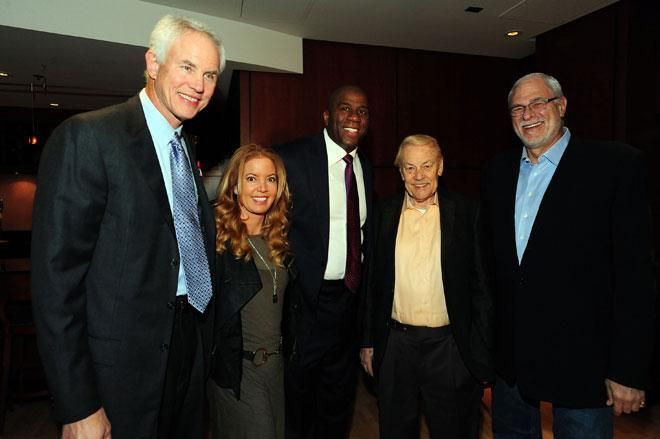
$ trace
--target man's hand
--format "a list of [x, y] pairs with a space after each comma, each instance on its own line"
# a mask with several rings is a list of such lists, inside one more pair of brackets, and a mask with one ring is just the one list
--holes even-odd
[[361, 364], [365, 371], [371, 376], [373, 376], [372, 360], [373, 358], [373, 348], [371, 347], [369, 348], [361, 348], [360, 353], [360, 358]]
[[111, 426], [103, 408], [101, 408], [89, 416], [79, 421], [63, 425], [62, 434], [62, 439], [78, 439], [82, 438], [87, 439], [111, 439]]
[[607, 405], [612, 406], [614, 414], [618, 416], [622, 413], [626, 413], [637, 412], [645, 406], [645, 391], [625, 386], [606, 378], [605, 383], [608, 396]]

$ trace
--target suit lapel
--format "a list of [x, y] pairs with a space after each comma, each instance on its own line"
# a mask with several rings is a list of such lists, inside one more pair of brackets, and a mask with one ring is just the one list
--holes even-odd
[[152, 138], [147, 126], [145, 117], [138, 96], [134, 96], [127, 103], [128, 108], [127, 117], [128, 134], [130, 140], [127, 146], [127, 150], [137, 164], [137, 168], [151, 190], [156, 200], [162, 215], [174, 234], [174, 228], [173, 219], [166, 191], [161, 169], [159, 164]]
[[[553, 226], [550, 222], [556, 217], [550, 212], [562, 210], [566, 203], [565, 198], [567, 194], [573, 193], [573, 185], [577, 184], [580, 180], [574, 177], [580, 174], [580, 164], [585, 162], [580, 157], [581, 152], [579, 146], [571, 139], [548, 186], [540, 204], [528, 241], [527, 249], [531, 249], [535, 247], [535, 241], [546, 238], [553, 232]], [[523, 256], [523, 263], [527, 256], [527, 250]]]
[[384, 211], [381, 213], [382, 219], [382, 231], [378, 234], [385, 237], [387, 242], [391, 242], [392, 246], [391, 251], [393, 264], [394, 262], [394, 253], [396, 245], [396, 241], [404, 199], [405, 191], [398, 194], [394, 202], [388, 205], [389, 209]]
[[455, 202], [440, 191], [439, 192], [439, 206], [440, 218], [441, 240], [441, 268], [443, 273], [447, 272], [446, 262], [447, 264], [447, 256], [451, 247], [454, 227], [455, 225]]
[[303, 166], [307, 167], [309, 171], [308, 176], [308, 186], [313, 199], [315, 200], [315, 204], [319, 227], [319, 232], [324, 246], [323, 253], [327, 259], [329, 235], [329, 189], [328, 178], [327, 153], [323, 133], [320, 135], [313, 137], [313, 142], [311, 147], [306, 150], [307, 156]]
[[518, 178], [520, 170], [520, 158], [521, 150], [517, 148], [513, 150], [510, 158], [504, 162], [504, 169], [498, 171], [494, 176], [502, 186], [501, 190], [496, 192], [503, 195], [497, 201], [500, 205], [499, 212], [503, 212], [503, 217], [502, 219], [504, 227], [500, 228], [505, 231], [504, 242], [508, 243], [509, 247], [508, 251], [509, 257], [512, 262], [512, 266], [519, 267], [516, 245], [515, 228], [515, 202]]
[[[209, 263], [215, 259], [215, 224], [214, 215], [210, 205], [206, 191], [200, 171], [195, 160], [196, 154], [193, 142], [187, 134], [183, 132], [186, 148], [198, 195], [198, 209], [200, 224], [205, 244]], [[211, 275], [214, 276], [214, 270], [211, 270]]]
[[369, 189], [373, 187], [373, 182], [372, 165], [362, 152], [358, 149], [358, 154], [363, 173], [364, 191], [366, 195], [367, 217], [368, 217], [370, 212], [373, 201], [373, 191]]

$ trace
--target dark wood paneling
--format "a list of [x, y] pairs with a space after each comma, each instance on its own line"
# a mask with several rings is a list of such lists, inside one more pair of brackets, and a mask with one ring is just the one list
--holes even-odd
[[301, 75], [250, 72], [250, 142], [266, 145], [281, 143], [303, 135], [307, 133], [302, 123], [305, 111], [304, 98]]
[[622, 61], [617, 55], [618, 42], [621, 37], [618, 31], [618, 16], [620, 5], [615, 4], [541, 35], [537, 39], [536, 57], [538, 70], [555, 76], [561, 84], [568, 101], [566, 123], [574, 134], [593, 139], [612, 139], [617, 138], [615, 131], [615, 117], [618, 63]]
[[[486, 57], [407, 50], [400, 50], [398, 60], [398, 80], [397, 84], [398, 100], [398, 143], [407, 135], [419, 133], [431, 135], [439, 141], [445, 157], [445, 184], [452, 189], [477, 196], [479, 173], [482, 163], [498, 151], [511, 147], [512, 134], [509, 117], [506, 110], [506, 96], [511, 85], [520, 72], [520, 63], [514, 60]], [[391, 153], [390, 163], [394, 157], [395, 149]]]
[[328, 98], [332, 90], [342, 85], [351, 84], [361, 87], [368, 96], [370, 110], [369, 131], [360, 146], [376, 165], [390, 164], [387, 152], [396, 141], [396, 49], [380, 47], [306, 40], [303, 45], [304, 53], [304, 72], [303, 79], [305, 94], [306, 117], [305, 126], [313, 133], [323, 128], [322, 113], [327, 107]]
[[510, 120], [506, 111], [506, 95], [518, 72], [516, 60], [407, 50], [401, 50], [399, 55], [398, 110], [397, 114], [400, 138], [416, 133], [428, 134], [437, 138], [443, 149], [448, 162], [457, 166], [479, 166], [483, 160], [499, 150], [510, 146], [511, 135]]

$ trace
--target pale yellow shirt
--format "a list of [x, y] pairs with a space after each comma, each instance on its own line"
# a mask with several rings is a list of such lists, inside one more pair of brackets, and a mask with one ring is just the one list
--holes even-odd
[[395, 277], [394, 298], [392, 310], [392, 318], [402, 323], [417, 326], [438, 327], [450, 324], [446, 306], [441, 267], [441, 246], [440, 213], [436, 195], [435, 203], [427, 206], [425, 210], [414, 208], [406, 194], [400, 218], [396, 241], [395, 256]]

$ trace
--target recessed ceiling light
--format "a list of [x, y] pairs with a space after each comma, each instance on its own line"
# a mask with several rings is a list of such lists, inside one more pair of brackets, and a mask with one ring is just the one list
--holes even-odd
[[57, 103], [49, 103], [49, 106], [52, 107], [59, 107], [59, 104]]
[[521, 35], [522, 33], [522, 31], [518, 30], [510, 30], [506, 32], [506, 36], [511, 37], [516, 37]]
[[478, 13], [482, 11], [483, 9], [482, 7], [470, 6], [465, 9], [465, 12], [476, 13]]
[[9, 77], [10, 75], [9, 73], [2, 71], [0, 71], [0, 77]]

